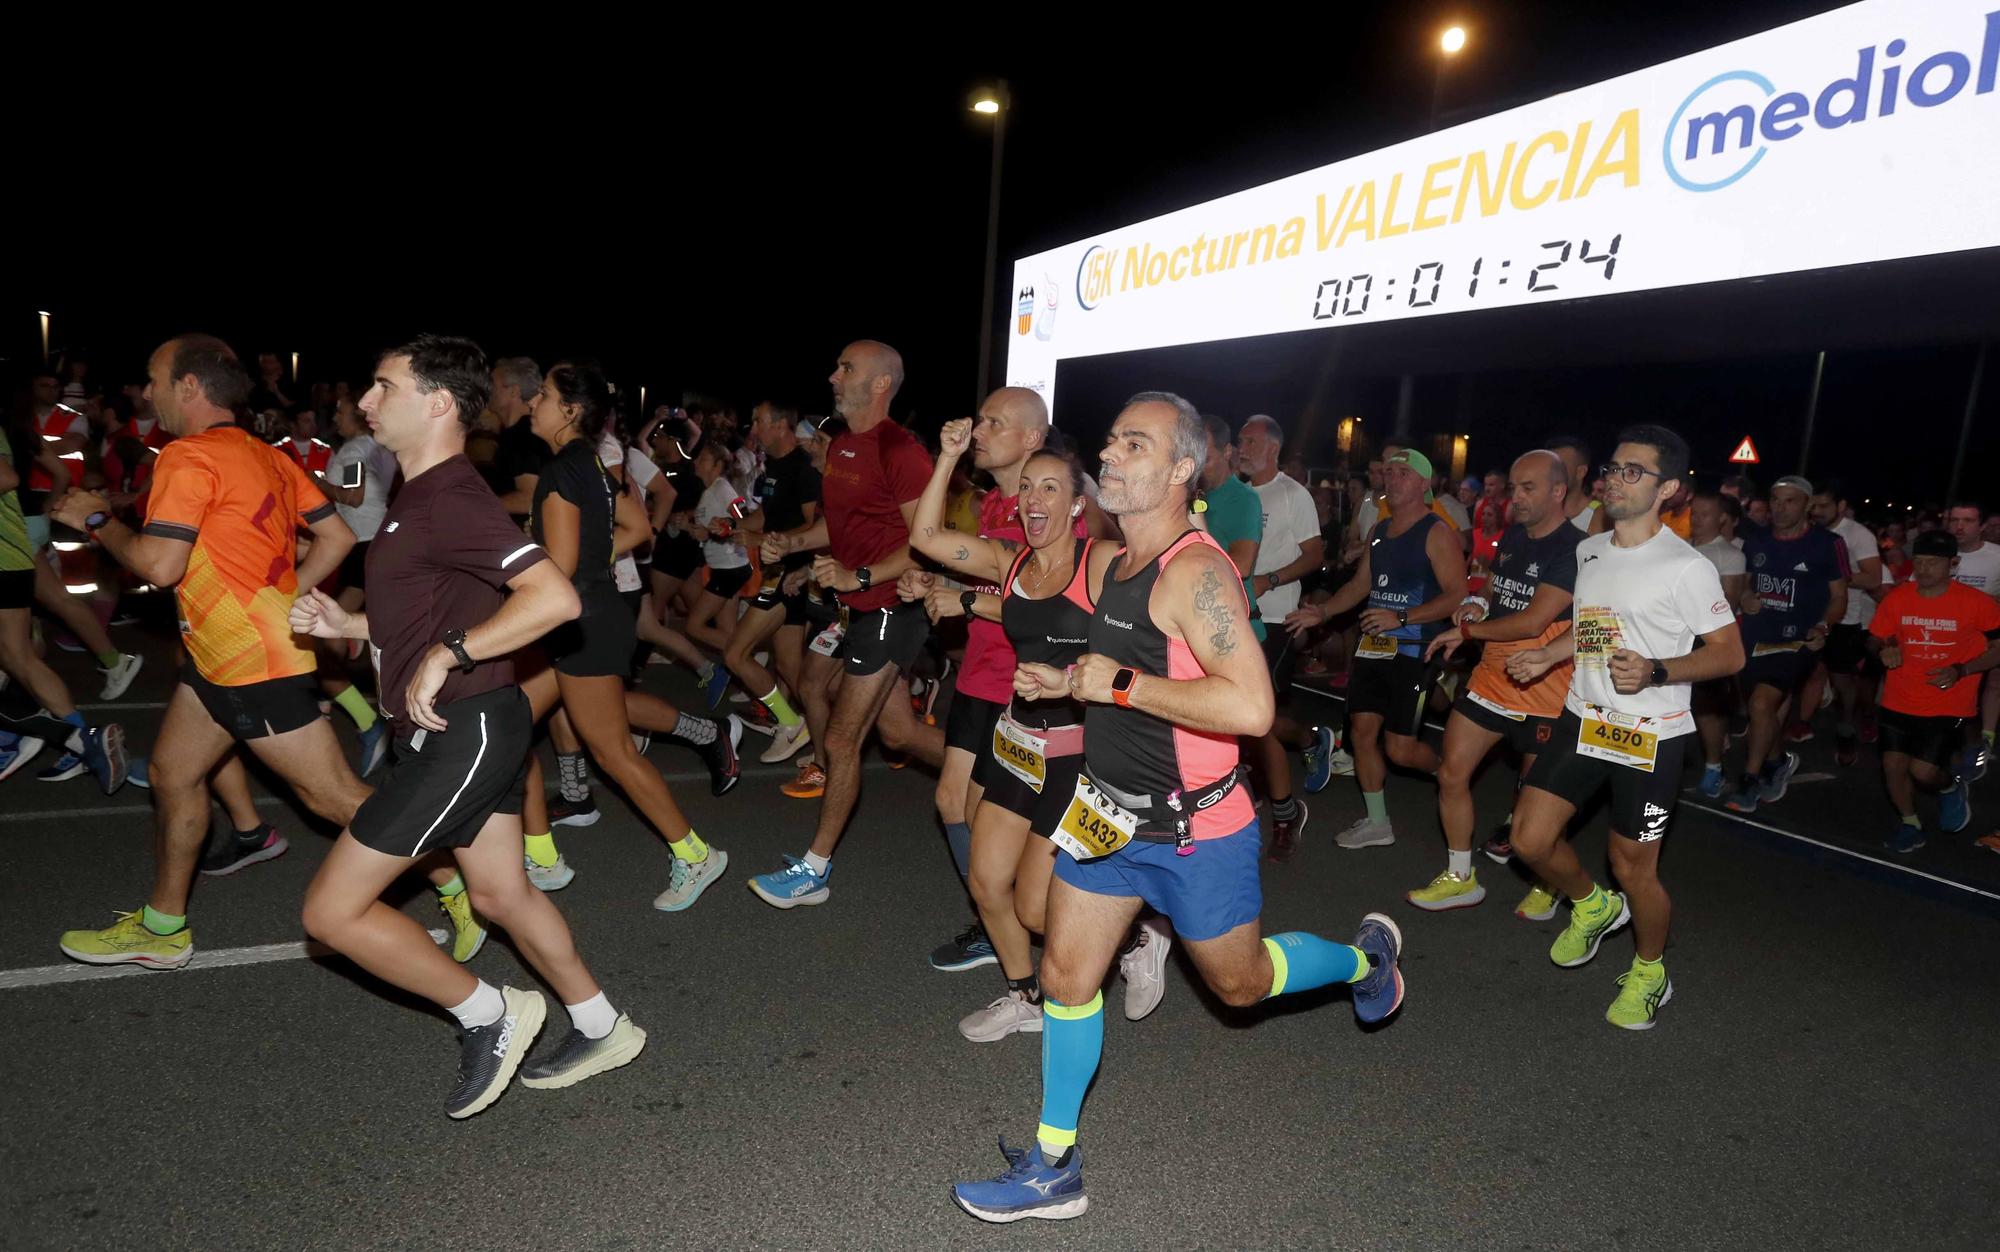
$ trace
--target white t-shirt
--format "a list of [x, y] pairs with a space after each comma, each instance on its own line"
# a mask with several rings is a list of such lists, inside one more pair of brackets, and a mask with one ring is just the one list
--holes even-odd
[[[728, 519], [733, 523], [739, 520], [731, 509], [731, 505], [740, 498], [734, 485], [726, 475], [718, 478], [704, 490], [694, 512], [697, 531], [705, 536], [710, 523], [718, 519]], [[741, 544], [733, 540], [719, 541], [705, 538], [702, 545], [705, 563], [712, 569], [721, 570], [741, 568], [749, 563], [747, 552]]]
[[362, 466], [363, 504], [352, 507], [335, 502], [337, 513], [353, 532], [357, 542], [369, 542], [374, 538], [386, 513], [388, 492], [397, 468], [393, 455], [365, 433], [343, 442], [330, 456], [325, 480], [337, 486], [344, 482], [348, 466], [358, 463]]
[[[1862, 560], [1880, 557], [1879, 546], [1873, 533], [1853, 519], [1843, 516], [1827, 528], [1843, 540], [1848, 550], [1848, 569], [1858, 572]], [[1847, 606], [1841, 622], [1843, 626], [1865, 626], [1872, 621], [1877, 602], [1870, 592], [1856, 589], [1850, 584], [1847, 591]]]
[[1991, 596], [2000, 597], [2000, 544], [1982, 543], [1980, 547], [1969, 552], [1961, 550], [1953, 576], [1954, 580], [1966, 584]]
[[[1263, 532], [1253, 573], [1268, 574], [1289, 565], [1301, 555], [1303, 541], [1320, 538], [1317, 511], [1310, 492], [1295, 480], [1281, 472], [1262, 485], [1251, 484], [1260, 501], [1263, 515]], [[1294, 581], [1270, 590], [1257, 598], [1260, 614], [1265, 623], [1279, 623], [1298, 606], [1301, 586]]]
[[1715, 565], [1719, 578], [1747, 574], [1747, 562], [1741, 550], [1730, 540], [1718, 537], [1698, 547], [1697, 551]]
[[1580, 717], [1594, 707], [1649, 720], [1641, 728], [1667, 739], [1695, 730], [1690, 710], [1691, 684], [1684, 682], [1646, 688], [1629, 696], [1614, 691], [1608, 660], [1622, 648], [1656, 660], [1669, 660], [1692, 652], [1695, 638], [1728, 626], [1735, 620], [1714, 564], [1664, 525], [1654, 537], [1636, 548], [1621, 548], [1613, 544], [1614, 531], [1586, 537], [1577, 547], [1578, 571], [1574, 595], [1575, 669], [1565, 706]]
[[[628, 491], [635, 480], [628, 451], [621, 448], [617, 435], [607, 429], [601, 436], [595, 452], [600, 464], [609, 469], [623, 468]], [[634, 554], [628, 553], [614, 561], [614, 583], [616, 590], [622, 593], [643, 590], [644, 584]]]

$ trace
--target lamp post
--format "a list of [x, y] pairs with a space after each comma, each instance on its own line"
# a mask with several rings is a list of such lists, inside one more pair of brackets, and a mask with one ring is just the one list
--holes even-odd
[[50, 326], [51, 314], [47, 311], [37, 311], [40, 322], [42, 357], [42, 365], [47, 368], [50, 358]]
[[[1434, 81], [1426, 132], [1436, 129], [1440, 112], [1447, 65], [1467, 44], [1467, 32], [1463, 26], [1454, 24], [1440, 34], [1434, 69]], [[1406, 372], [1400, 377], [1394, 423], [1395, 439], [1406, 441], [1412, 436], [1414, 377]]]
[[983, 402], [989, 390], [992, 352], [994, 292], [1003, 167], [1006, 113], [1011, 103], [1006, 82], [1001, 79], [991, 92], [983, 93], [971, 104], [972, 111], [993, 118], [993, 127], [988, 216], [979, 326], [978, 393], [974, 399], [974, 407]]

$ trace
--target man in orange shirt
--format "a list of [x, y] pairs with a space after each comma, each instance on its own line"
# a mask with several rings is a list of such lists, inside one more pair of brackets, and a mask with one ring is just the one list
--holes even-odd
[[[245, 744], [323, 818], [344, 825], [369, 792], [350, 769], [328, 722], [318, 715], [314, 654], [295, 639], [288, 618], [295, 592], [330, 575], [353, 546], [353, 534], [298, 465], [234, 424], [234, 409], [248, 394], [250, 382], [229, 345], [207, 335], [189, 335], [163, 344], [149, 359], [147, 396], [175, 439], [157, 458], [143, 529], [135, 532], [110, 516], [107, 503], [95, 493], [70, 492], [49, 511], [55, 519], [89, 533], [121, 563], [155, 585], [175, 585], [188, 663], [169, 703], [150, 768], [156, 815], [156, 876], [149, 903], [102, 931], [71, 931], [62, 936], [63, 952], [87, 963], [179, 968], [192, 957], [193, 946], [185, 915], [191, 884], [210, 824], [206, 779], [237, 741]], [[314, 537], [307, 559], [295, 567], [295, 532], [303, 525]], [[281, 836], [267, 830], [272, 856], [283, 849]]]
[[1946, 531], [1920, 534], [1913, 543], [1913, 581], [1898, 584], [1880, 601], [1869, 627], [1868, 647], [1881, 660], [1885, 673], [1879, 712], [1879, 742], [1886, 789], [1902, 820], [1883, 842], [1894, 851], [1907, 854], [1923, 847], [1927, 839], [1914, 802], [1917, 787], [1938, 795], [1938, 826], [1947, 834], [1964, 830], [1971, 818], [1967, 782], [1954, 774], [1966, 720], [1979, 713], [1979, 682], [1971, 677], [2000, 666], [2000, 602], [1952, 578], [1959, 557], [1956, 540]]
[[[1539, 450], [1522, 455], [1511, 468], [1511, 522], [1499, 538], [1484, 595], [1468, 596], [1453, 616], [1453, 626], [1431, 641], [1426, 656], [1449, 655], [1465, 642], [1483, 643], [1482, 656], [1448, 721], [1438, 773], [1439, 813], [1448, 846], [1448, 867], [1426, 886], [1407, 893], [1408, 902], [1428, 912], [1470, 907], [1486, 897], [1470, 864], [1475, 816], [1470, 783], [1487, 755], [1504, 740], [1522, 757], [1522, 777], [1550, 738], [1563, 710], [1573, 668], [1565, 661], [1526, 685], [1513, 681], [1505, 667], [1514, 652], [1542, 646], [1571, 629], [1570, 610], [1577, 568], [1576, 546], [1586, 537], [1567, 517], [1569, 476], [1562, 459], [1553, 451]], [[1558, 901], [1539, 881], [1515, 913], [1525, 919], [1544, 920], [1553, 915]]]

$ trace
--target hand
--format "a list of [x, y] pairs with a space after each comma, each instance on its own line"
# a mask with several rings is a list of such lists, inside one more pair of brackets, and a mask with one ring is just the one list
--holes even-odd
[[1465, 641], [1462, 630], [1455, 625], [1434, 637], [1424, 653], [1425, 660], [1433, 659], [1442, 649], [1444, 659], [1449, 660], [1455, 652]]
[[1371, 608], [1362, 612], [1358, 620], [1358, 625], [1364, 633], [1376, 635], [1387, 635], [1404, 625], [1395, 612], [1381, 608]]
[[725, 541], [731, 538], [734, 532], [732, 523], [725, 518], [711, 519], [707, 526], [707, 533], [713, 540]]
[[1515, 683], [1525, 685], [1534, 681], [1550, 670], [1556, 663], [1546, 648], [1532, 648], [1514, 652], [1506, 659], [1506, 672]]
[[1746, 588], [1738, 604], [1739, 613], [1744, 616], [1754, 616], [1761, 612], [1763, 605], [1760, 597], [1754, 589]]
[[841, 565], [830, 556], [821, 555], [814, 558], [811, 568], [813, 581], [818, 585], [840, 592], [851, 592], [859, 589], [859, 581], [854, 572]]
[[779, 587], [782, 595], [789, 596], [795, 596], [804, 588], [808, 575], [808, 570], [802, 567], [784, 574]]
[[429, 649], [406, 690], [406, 713], [413, 724], [431, 732], [444, 732], [449, 724], [435, 713], [433, 702], [449, 674], [457, 665], [456, 657], [441, 643]]
[[82, 490], [70, 490], [57, 503], [46, 510], [50, 517], [75, 530], [83, 530], [87, 519], [95, 513], [110, 511], [102, 496], [96, 493]]
[[1099, 654], [1087, 653], [1079, 658], [1068, 677], [1069, 690], [1077, 699], [1093, 703], [1113, 703], [1112, 681], [1122, 666], [1110, 658]]
[[913, 568], [905, 571], [899, 578], [897, 584], [897, 592], [900, 599], [906, 602], [912, 602], [925, 598], [935, 586], [935, 575], [928, 571]]
[[1821, 651], [1825, 647], [1830, 628], [1826, 623], [1822, 622], [1815, 625], [1808, 630], [1805, 641], [1806, 650], [1816, 652]]
[[791, 536], [780, 533], [767, 533], [759, 547], [760, 560], [767, 564], [778, 562], [793, 551], [791, 544]]
[[1962, 678], [1963, 672], [1958, 665], [1948, 665], [1930, 670], [1926, 676], [1926, 683], [1940, 690], [1949, 690]]
[[1282, 623], [1285, 629], [1296, 638], [1301, 638], [1308, 632], [1323, 624], [1325, 619], [1320, 605], [1301, 606], [1286, 616]]
[[965, 616], [961, 597], [962, 593], [961, 589], [950, 587], [932, 587], [925, 596], [925, 607], [928, 618], [935, 625], [941, 618]]
[[315, 588], [308, 588], [296, 597], [289, 613], [289, 624], [294, 633], [328, 639], [344, 639], [351, 620], [350, 614], [334, 600]]
[[1460, 604], [1450, 619], [1455, 626], [1461, 626], [1471, 622], [1477, 622], [1485, 620], [1488, 615], [1488, 609], [1476, 603]]
[[1882, 647], [1878, 654], [1878, 658], [1885, 669], [1896, 669], [1904, 662], [1900, 647], [1894, 644], [1889, 644]]
[[1628, 649], [1620, 649], [1611, 656], [1608, 667], [1616, 693], [1627, 695], [1635, 694], [1650, 685], [1654, 661]]
[[1068, 676], [1062, 670], [1050, 665], [1038, 663], [1022, 663], [1017, 665], [1014, 676], [1014, 690], [1017, 696], [1026, 700], [1051, 699], [1061, 698], [1069, 694]]
[[970, 445], [973, 419], [969, 418], [961, 418], [945, 423], [940, 431], [940, 459], [955, 459], [963, 455]]

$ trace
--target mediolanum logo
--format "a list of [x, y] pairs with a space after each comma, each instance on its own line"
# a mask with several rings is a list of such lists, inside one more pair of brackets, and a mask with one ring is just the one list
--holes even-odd
[[2000, 76], [2000, 9], [1985, 14], [1983, 32], [1966, 30], [1966, 45], [1979, 41], [1977, 56], [1952, 48], [1932, 52], [1919, 62], [1908, 59], [1925, 50], [1909, 48], [1905, 39], [1892, 36], [1884, 45], [1859, 48], [1852, 73], [1834, 77], [1810, 93], [1803, 84], [1786, 84], [1783, 89], [1764, 74], [1748, 69], [1725, 71], [1702, 83], [1683, 101], [1666, 129], [1662, 156], [1671, 181], [1687, 191], [1708, 192], [1728, 187], [1758, 167], [1773, 146], [1796, 138], [1810, 130], [1829, 131], [1892, 116], [1902, 108], [1927, 109], [1948, 105], [1964, 95], [1991, 95]]

